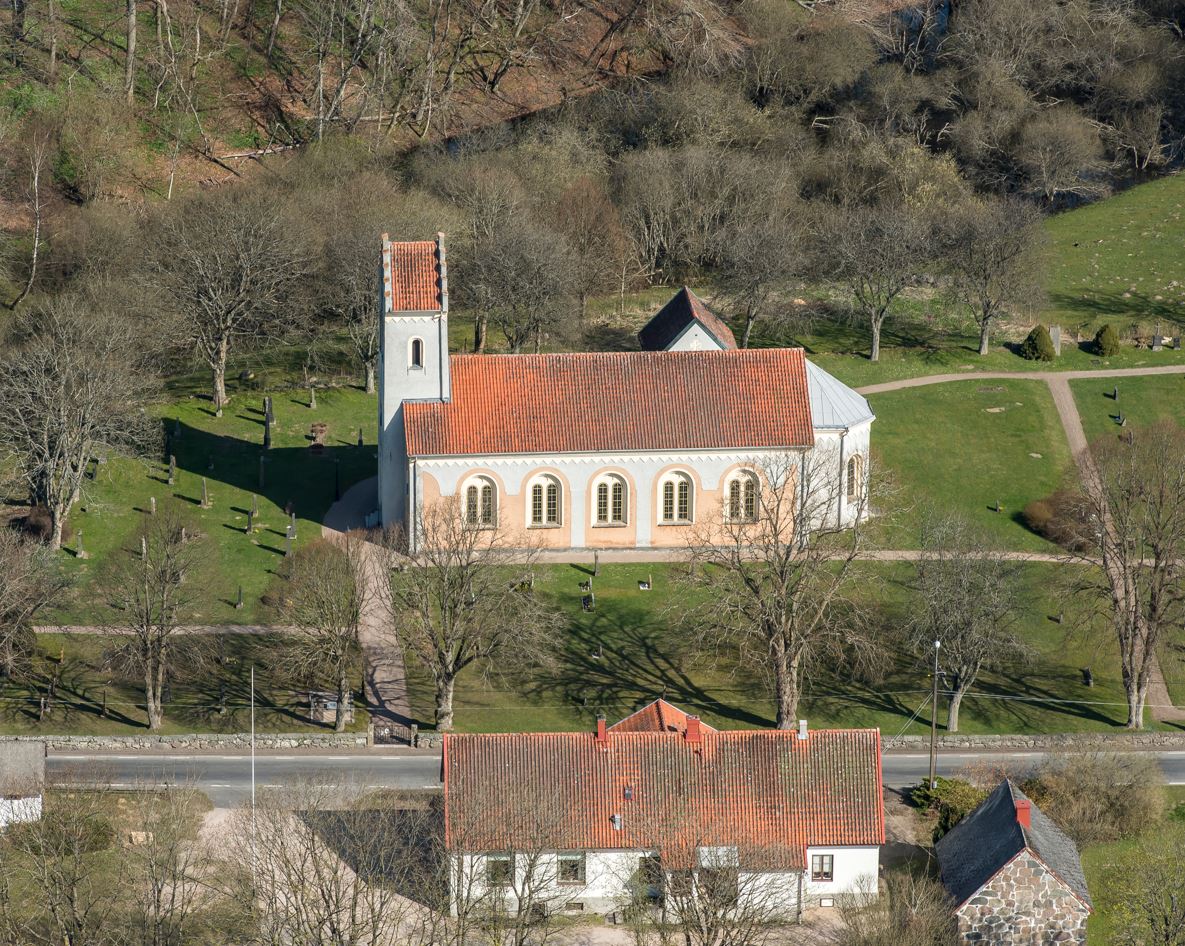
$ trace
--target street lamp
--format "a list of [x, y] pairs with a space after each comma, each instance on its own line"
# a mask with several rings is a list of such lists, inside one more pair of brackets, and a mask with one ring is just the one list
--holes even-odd
[[935, 789], [937, 781], [936, 772], [937, 744], [938, 691], [939, 667], [938, 663], [941, 644], [940, 640], [934, 640], [934, 660], [932, 680], [932, 715], [930, 753], [929, 783], [931, 791]]

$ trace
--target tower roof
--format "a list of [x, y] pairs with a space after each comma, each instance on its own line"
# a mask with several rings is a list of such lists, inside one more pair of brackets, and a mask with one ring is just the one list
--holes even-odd
[[393, 242], [383, 233], [382, 244], [383, 311], [388, 314], [403, 312], [447, 312], [447, 281], [442, 233], [433, 241]]

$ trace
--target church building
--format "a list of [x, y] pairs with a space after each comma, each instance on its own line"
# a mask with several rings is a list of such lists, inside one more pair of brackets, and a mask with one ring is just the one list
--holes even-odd
[[731, 330], [685, 287], [638, 333], [642, 351], [518, 355], [448, 354], [448, 279], [443, 235], [435, 241], [393, 242], [383, 235], [380, 296], [381, 337], [379, 408], [379, 519], [384, 526], [404, 526], [414, 548], [417, 510], [449, 498], [472, 527], [528, 533], [531, 546], [556, 550], [685, 548], [700, 523], [755, 517], [763, 470], [784, 462], [828, 470], [825, 517], [845, 526], [867, 513], [867, 468], [872, 411], [864, 398], [806, 359], [802, 348], [738, 349]]

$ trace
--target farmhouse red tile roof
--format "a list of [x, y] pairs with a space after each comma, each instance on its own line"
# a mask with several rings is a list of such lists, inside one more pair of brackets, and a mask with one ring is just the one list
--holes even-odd
[[[675, 732], [682, 733], [686, 731], [689, 714], [663, 699], [657, 699], [609, 727], [609, 732]], [[716, 731], [701, 721], [699, 725], [703, 731]]]
[[410, 402], [404, 407], [407, 449], [410, 456], [478, 455], [785, 447], [810, 447], [814, 442], [804, 354], [800, 348], [712, 351], [550, 354], [546, 355], [455, 355], [451, 357], [452, 400], [448, 402]]
[[741, 865], [765, 869], [802, 869], [807, 846], [879, 845], [885, 841], [878, 730], [823, 730], [810, 732], [805, 741], [788, 731], [703, 731], [698, 744], [677, 733], [609, 731], [603, 744], [590, 732], [444, 736], [445, 828], [448, 849], [469, 852], [541, 849], [604, 849], [657, 850], [672, 866], [691, 866], [697, 847], [736, 846]]
[[443, 309], [443, 285], [437, 241], [383, 242], [384, 291], [390, 294], [386, 302], [386, 312], [435, 312]]

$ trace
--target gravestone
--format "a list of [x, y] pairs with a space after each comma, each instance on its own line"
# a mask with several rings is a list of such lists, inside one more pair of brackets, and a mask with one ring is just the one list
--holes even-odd
[[210, 508], [210, 503], [207, 482], [206, 478], [203, 476], [202, 481], [201, 500], [200, 504], [201, 508]]
[[1053, 347], [1055, 356], [1061, 357], [1061, 348], [1062, 338], [1060, 325], [1050, 325], [1049, 332]]
[[169, 459], [168, 476], [167, 483], [171, 486], [175, 484], [176, 470], [176, 459], [174, 455], [170, 455]]
[[155, 497], [150, 497], [150, 515], [156, 516], [156, 501]]

